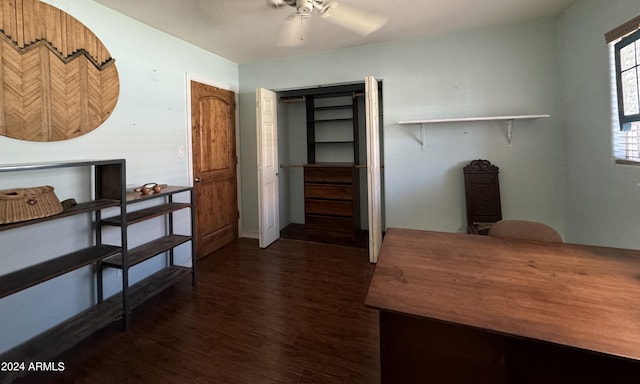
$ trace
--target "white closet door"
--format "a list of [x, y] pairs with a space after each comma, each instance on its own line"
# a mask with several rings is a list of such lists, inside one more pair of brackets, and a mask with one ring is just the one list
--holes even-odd
[[375, 78], [368, 76], [365, 80], [366, 126], [367, 166], [368, 202], [369, 251], [369, 258], [371, 263], [377, 263], [379, 253], [382, 241], [381, 197], [380, 153], [379, 128], [378, 84]]
[[277, 134], [277, 114], [276, 93], [259, 87], [256, 91], [257, 109], [257, 155], [258, 181], [259, 247], [264, 249], [280, 237], [279, 221], [278, 159]]

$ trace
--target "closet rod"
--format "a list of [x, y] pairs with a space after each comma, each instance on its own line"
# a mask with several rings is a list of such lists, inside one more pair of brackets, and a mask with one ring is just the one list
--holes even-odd
[[[303, 164], [293, 164], [283, 163], [285, 164], [280, 164], [280, 168], [303, 168], [306, 166]], [[363, 168], [367, 168], [367, 165], [361, 164], [357, 164], [359, 165], [353, 165], [354, 168], [362, 169]], [[384, 166], [379, 167], [382, 168], [384, 168]]]
[[305, 96], [302, 96], [298, 97], [281, 97], [278, 102], [285, 103], [303, 102], [306, 100]]

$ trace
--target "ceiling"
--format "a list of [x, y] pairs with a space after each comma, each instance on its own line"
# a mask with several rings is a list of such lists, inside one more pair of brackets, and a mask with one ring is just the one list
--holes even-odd
[[388, 21], [382, 28], [364, 37], [332, 23], [315, 12], [309, 20], [309, 26], [302, 47], [283, 47], [278, 45], [280, 32], [287, 18], [295, 9], [288, 6], [273, 8], [264, 0], [94, 0], [97, 2], [128, 16], [239, 64], [266, 59], [395, 40], [399, 39], [430, 35], [470, 28], [518, 21], [559, 14], [575, 0], [403, 0], [399, 1], [383, 0], [337, 0], [341, 3], [384, 15]]

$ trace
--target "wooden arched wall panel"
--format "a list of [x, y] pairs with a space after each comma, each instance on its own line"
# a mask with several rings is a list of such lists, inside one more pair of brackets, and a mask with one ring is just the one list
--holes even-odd
[[0, 135], [30, 141], [56, 141], [70, 139], [90, 132], [99, 126], [108, 118], [115, 107], [119, 93], [119, 79], [114, 60], [96, 36], [77, 20], [60, 10], [36, 0], [0, 0], [0, 77]]

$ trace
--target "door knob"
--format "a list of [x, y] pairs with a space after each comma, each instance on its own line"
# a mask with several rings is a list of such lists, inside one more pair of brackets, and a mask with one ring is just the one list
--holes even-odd
[[197, 177], [193, 180], [197, 183], [198, 183], [202, 180], [198, 177]]

